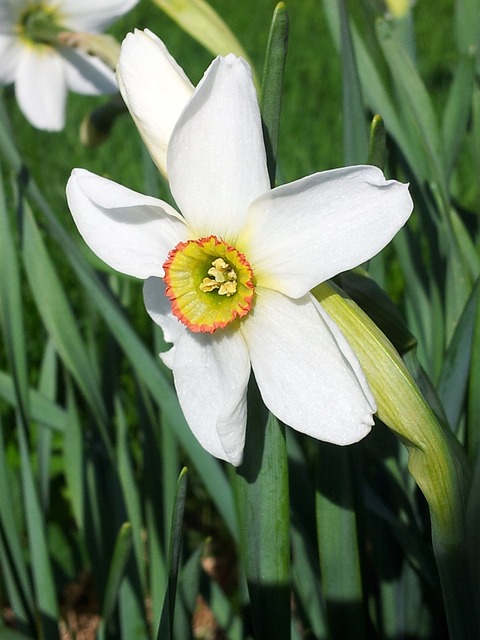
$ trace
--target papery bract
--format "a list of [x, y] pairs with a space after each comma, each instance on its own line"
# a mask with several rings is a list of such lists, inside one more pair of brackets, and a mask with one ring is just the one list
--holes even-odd
[[[190, 98], [180, 97], [183, 73], [149, 34], [128, 37], [120, 62], [121, 89], [156, 162], [161, 168], [164, 147], [171, 192], [182, 214], [163, 201], [137, 193], [80, 169], [74, 170], [67, 186], [68, 202], [79, 231], [91, 249], [109, 265], [124, 273], [145, 279], [144, 298], [148, 312], [174, 346], [161, 357], [172, 370], [179, 401], [194, 435], [209, 452], [238, 466], [242, 459], [246, 424], [246, 390], [252, 368], [266, 406], [284, 423], [315, 438], [343, 445], [358, 441], [370, 431], [376, 406], [359, 363], [340, 330], [309, 293], [313, 287], [331, 276], [360, 264], [381, 250], [411, 215], [412, 203], [407, 186], [385, 178], [379, 169], [369, 166], [356, 166], [319, 173], [274, 189], [270, 189], [259, 109], [250, 69], [245, 61], [232, 55], [214, 60]], [[153, 74], [154, 88], [131, 72], [153, 45], [164, 57], [166, 71]], [[157, 136], [158, 97], [167, 93], [171, 82], [175, 99], [160, 109], [171, 109], [170, 122]], [[145, 69], [152, 60], [144, 58]]]

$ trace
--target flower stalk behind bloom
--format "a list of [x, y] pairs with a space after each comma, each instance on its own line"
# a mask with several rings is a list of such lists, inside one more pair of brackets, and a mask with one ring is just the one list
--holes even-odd
[[318, 301], [340, 327], [357, 355], [377, 401], [377, 413], [380, 419], [396, 433], [410, 450], [411, 457], [409, 467], [412, 474], [427, 498], [435, 517], [441, 519], [443, 528], [451, 527], [462, 520], [459, 516], [463, 500], [449, 500], [456, 475], [455, 449], [449, 442], [451, 434], [441, 428], [430, 408], [426, 403], [401, 358], [385, 335], [361, 309], [339, 289], [330, 283], [324, 283], [315, 288], [312, 293]]
[[441, 427], [420, 392], [400, 357], [386, 337], [363, 311], [341, 291], [332, 285], [324, 283], [312, 290], [315, 298], [337, 323], [354, 349], [377, 401], [379, 418], [399, 436], [409, 452], [409, 470], [427, 500], [431, 514], [433, 544], [440, 576], [451, 637], [456, 639], [473, 638], [478, 635], [477, 615], [472, 596], [473, 592], [467, 553], [466, 522], [465, 506], [466, 502], [465, 471], [459, 445], [449, 429]]
[[226, 55], [231, 52], [248, 60], [246, 53], [239, 41], [211, 5], [204, 0], [190, 0], [186, 2], [182, 0], [152, 0], [159, 7], [183, 29], [199, 42], [214, 55]]
[[113, 71], [115, 70], [117, 65], [120, 54], [120, 45], [116, 39], [112, 36], [107, 34], [60, 32], [57, 37], [57, 43], [69, 47], [80, 50], [89, 55], [94, 56], [103, 62]]

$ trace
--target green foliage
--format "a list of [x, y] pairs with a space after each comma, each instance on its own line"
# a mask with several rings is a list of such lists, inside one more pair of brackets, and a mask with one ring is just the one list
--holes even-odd
[[[479, 8], [477, 0], [418, 1], [403, 18], [388, 17], [382, 0], [303, 0], [288, 7], [290, 29], [285, 69], [286, 13], [280, 5], [270, 39], [262, 96], [272, 169], [279, 183], [341, 164], [371, 162], [384, 167], [387, 175], [409, 181], [416, 206], [412, 218], [390, 246], [359, 273], [342, 275], [338, 283], [378, 325], [404, 357], [395, 361], [431, 421], [437, 419], [448, 461], [444, 475], [423, 449], [410, 446], [410, 468], [428, 500], [428, 505], [409, 471], [407, 449], [380, 421], [370, 437], [345, 451], [296, 435], [265, 414], [265, 432], [256, 433], [249, 446], [265, 446], [262, 472], [245, 466], [236, 476], [200, 448], [182, 416], [169, 372], [157, 357], [164, 340], [145, 315], [138, 283], [117, 276], [98, 262], [80, 241], [65, 204], [64, 186], [72, 167], [82, 166], [137, 190], [169, 199], [167, 186], [157, 174], [128, 115], [118, 115], [105, 144], [91, 149], [80, 145], [78, 131], [83, 118], [107, 99], [70, 95], [66, 129], [57, 135], [35, 130], [20, 115], [10, 86], [0, 91], [0, 603], [3, 609], [0, 637], [15, 640], [59, 638], [62, 627], [74, 637], [81, 610], [69, 593], [80, 588], [89, 622], [99, 640], [208, 637], [218, 628], [231, 640], [262, 638], [338, 638], [433, 639], [447, 636], [447, 619], [451, 639], [475, 638], [480, 574], [478, 545], [480, 468], [480, 353], [479, 258], [480, 171]], [[148, 0], [140, 4], [111, 30], [119, 39], [134, 26], [159, 33], [194, 82], [199, 80], [212, 56]], [[274, 6], [264, 0], [211, 1], [261, 73]], [[456, 521], [443, 522], [432, 497], [445, 480], [445, 500]], [[215, 625], [201, 626], [206, 611], [214, 615]], [[407, 427], [416, 421], [406, 410], [402, 418]]]

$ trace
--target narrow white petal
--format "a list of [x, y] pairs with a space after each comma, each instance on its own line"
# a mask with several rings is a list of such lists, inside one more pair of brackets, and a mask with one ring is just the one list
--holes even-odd
[[238, 231], [243, 226], [247, 209], [253, 200], [270, 188], [266, 164], [266, 160], [259, 109], [250, 69], [246, 61], [231, 54], [225, 58], [220, 57], [214, 60], [176, 124], [168, 149], [167, 166], [171, 191], [183, 215], [200, 236], [216, 234], [234, 245]]
[[392, 238], [404, 224], [410, 215], [413, 205], [407, 185], [391, 180], [387, 181], [379, 169], [372, 166], [355, 166], [315, 174], [275, 189], [255, 201], [250, 208], [247, 223], [238, 247], [244, 249], [243, 244], [247, 245], [247, 257], [261, 285], [279, 290], [292, 297], [300, 297], [320, 283], [341, 272], [357, 266], [377, 254]]
[[360, 382], [351, 363], [353, 355], [351, 351], [346, 358], [334, 335], [314, 306], [309, 295], [295, 301], [277, 292], [257, 287], [257, 297], [255, 306], [242, 324], [241, 329], [247, 343], [254, 373], [263, 399], [267, 407], [281, 420], [295, 429], [323, 441], [344, 445], [356, 442], [368, 434], [373, 423], [373, 409], [370, 391], [366, 396], [363, 378]]
[[113, 268], [123, 273], [143, 279], [153, 275], [163, 276], [163, 264], [169, 251], [181, 241], [186, 239], [186, 227], [180, 216], [168, 204], [157, 199], [137, 193], [113, 182], [81, 169], [74, 169], [67, 185], [67, 200], [75, 222], [86, 243], [103, 261]]
[[363, 390], [365, 396], [370, 406], [372, 413], [377, 412], [377, 405], [365, 375], [354, 351], [338, 326], [312, 294], [307, 294], [335, 339], [342, 353], [350, 365], [355, 375]]
[[8, 35], [0, 35], [0, 84], [11, 84], [15, 79], [16, 73], [23, 50], [22, 46], [15, 37]]
[[188, 329], [172, 314], [170, 301], [165, 294], [166, 286], [163, 280], [157, 277], [149, 277], [144, 284], [143, 292], [145, 307], [152, 320], [161, 327], [163, 332], [165, 341], [174, 344], [168, 351], [160, 353], [160, 356], [165, 365], [172, 369], [174, 360], [175, 349], [175, 345]]
[[2, 0], [0, 3], [0, 34], [15, 34], [20, 15], [22, 14], [26, 7], [26, 0], [21, 1], [15, 0]]
[[67, 47], [59, 47], [59, 51], [64, 59], [67, 85], [70, 90], [82, 94], [88, 95], [107, 94], [118, 92], [118, 86], [113, 72], [107, 65], [97, 58], [87, 54], [79, 50], [75, 50]]
[[180, 404], [190, 428], [202, 446], [214, 456], [228, 461], [234, 465], [238, 465], [242, 462], [247, 415], [246, 394], [250, 370], [250, 365], [246, 346], [240, 333], [226, 330], [212, 334], [195, 334], [187, 330], [175, 346], [174, 369], [174, 380]]
[[161, 172], [166, 176], [166, 157], [168, 144], [175, 124], [193, 92], [193, 86], [181, 68], [169, 53], [163, 42], [149, 30], [137, 31], [128, 34], [123, 43], [117, 71], [117, 80], [124, 100], [154, 161]]
[[65, 122], [66, 87], [63, 61], [59, 54], [53, 49], [49, 47], [35, 47], [25, 47], [20, 58], [16, 74], [15, 91], [17, 101], [25, 117], [37, 128], [54, 131], [62, 130]]
[[[61, 12], [64, 26], [76, 31], [84, 31], [95, 32], [102, 31], [119, 17], [127, 12], [136, 5], [138, 0], [62, 0], [61, 5]], [[49, 4], [55, 7], [59, 5], [58, 0], [49, 0]]]

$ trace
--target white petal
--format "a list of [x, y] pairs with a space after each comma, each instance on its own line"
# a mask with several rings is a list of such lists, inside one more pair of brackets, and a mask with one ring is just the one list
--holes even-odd
[[15, 31], [15, 25], [17, 24], [18, 18], [23, 8], [18, 3], [6, 0], [8, 1], [0, 3], [0, 34], [13, 34]]
[[255, 376], [263, 399], [267, 407], [281, 420], [295, 429], [323, 441], [344, 445], [356, 442], [368, 434], [373, 423], [371, 400], [371, 394], [365, 395], [363, 382], [359, 381], [349, 361], [342, 352], [334, 336], [311, 301], [310, 295], [298, 300], [292, 300], [277, 292], [257, 287], [257, 296], [254, 308], [241, 325], [241, 330], [246, 340]]
[[87, 95], [108, 94], [117, 92], [118, 88], [114, 73], [109, 67], [100, 60], [81, 51], [66, 47], [59, 47], [59, 51], [64, 59], [67, 85], [69, 89], [78, 93]]
[[279, 290], [292, 297], [300, 297], [320, 283], [343, 271], [355, 267], [377, 254], [392, 238], [408, 219], [413, 207], [407, 185], [392, 180], [386, 181], [381, 171], [374, 166], [355, 166], [315, 174], [273, 190], [253, 203], [248, 213], [248, 221], [238, 247], [245, 252], [260, 285]]
[[74, 169], [67, 185], [67, 200], [75, 222], [86, 243], [101, 259], [113, 268], [123, 273], [140, 278], [146, 278], [152, 275], [163, 276], [163, 264], [169, 251], [181, 241], [186, 239], [186, 227], [180, 216], [167, 204], [158, 199], [143, 195], [81, 169]]
[[20, 44], [18, 42], [17, 38], [7, 35], [0, 35], [0, 84], [7, 84], [11, 83], [15, 80], [16, 72], [24, 47]]
[[250, 365], [246, 346], [239, 332], [226, 330], [212, 334], [195, 334], [187, 330], [176, 345], [173, 370], [175, 384], [180, 404], [190, 428], [202, 446], [213, 455], [237, 465], [242, 462], [247, 417], [246, 394], [250, 370]]
[[[76, 31], [86, 31], [95, 32], [102, 31], [107, 27], [115, 20], [136, 5], [138, 0], [62, 0], [61, 5], [61, 9], [64, 26]], [[58, 0], [50, 0], [50, 4], [55, 7], [59, 4]]]
[[259, 108], [249, 66], [245, 61], [231, 54], [225, 58], [218, 57], [209, 68], [177, 122], [168, 148], [167, 165], [171, 191], [183, 215], [200, 236], [214, 234], [234, 244], [239, 229], [243, 226], [247, 208], [253, 200], [270, 188], [269, 184]]
[[149, 30], [141, 31], [137, 30], [133, 33], [128, 34], [123, 43], [117, 71], [117, 79], [123, 98], [152, 157], [160, 171], [166, 176], [166, 161], [167, 147], [175, 124], [193, 92], [193, 86], [181, 68], [169, 53], [163, 42]]
[[377, 405], [365, 375], [354, 351], [350, 345], [339, 327], [313, 295], [307, 294], [335, 339], [342, 353], [350, 365], [355, 375], [363, 390], [365, 396], [370, 406], [372, 413], [377, 412]]
[[165, 294], [166, 286], [162, 279], [155, 277], [149, 277], [144, 284], [143, 292], [145, 307], [152, 320], [161, 327], [163, 332], [165, 341], [174, 344], [168, 351], [160, 353], [160, 356], [165, 365], [172, 369], [174, 360], [175, 349], [175, 345], [188, 329], [172, 314], [170, 301]]
[[25, 117], [37, 128], [54, 131], [60, 130], [64, 127], [65, 117], [66, 87], [63, 61], [59, 54], [53, 49], [49, 47], [35, 47], [25, 47], [19, 62], [16, 75], [15, 89], [16, 99]]

